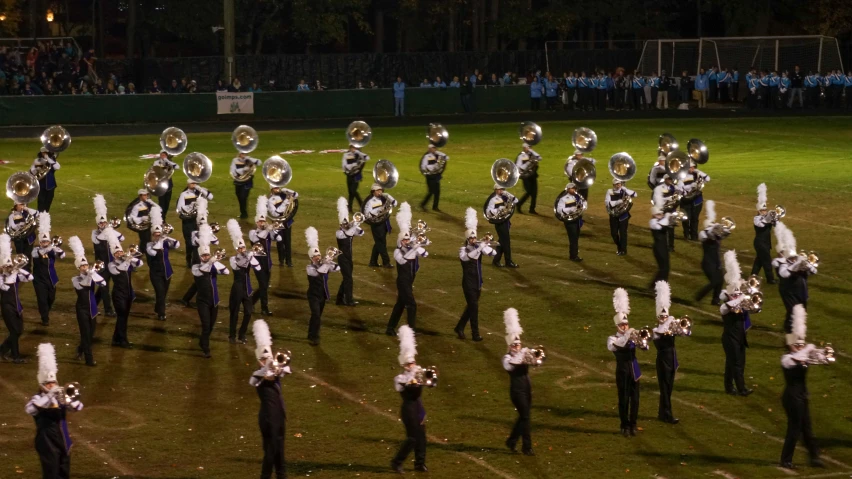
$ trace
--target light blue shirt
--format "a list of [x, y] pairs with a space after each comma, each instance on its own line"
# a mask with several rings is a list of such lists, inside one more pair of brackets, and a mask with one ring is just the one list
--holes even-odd
[[815, 75], [807, 75], [805, 78], [805, 85], [808, 89], [809, 88], [817, 87], [819, 83], [818, 77]]
[[308, 84], [301, 84], [297, 85], [297, 91], [303, 92], [304, 91], [310, 91], [310, 88]]
[[568, 88], [576, 88], [577, 84], [577, 78], [575, 77], [570, 76], [566, 78], [566, 84]]
[[[845, 85], [847, 88], [852, 87], [852, 75], [848, 75], [844, 77], [844, 81]], [[850, 92], [847, 92], [847, 99], [849, 98]]]
[[780, 86], [788, 90], [791, 84], [791, 81], [789, 77], [782, 77], [780, 80]]
[[773, 75], [769, 77], [769, 86], [771, 87], [775, 87], [777, 88], [780, 84], [780, 77]]
[[470, 83], [472, 83], [475, 87], [477, 80], [477, 78], [475, 74], [471, 74], [471, 75], [469, 78]]
[[636, 89], [640, 89], [644, 87], [644, 81], [642, 78], [638, 77], [634, 77], [632, 81], [632, 88]]
[[503, 76], [502, 83], [504, 85], [510, 85], [511, 83], [511, 78], [508, 74]]
[[732, 75], [733, 82], [739, 82], [739, 73], [738, 71], [734, 71]]
[[460, 87], [460, 83], [457, 81], [451, 81], [449, 85], [450, 88], [458, 88]]
[[697, 74], [695, 78], [695, 84], [694, 89], [700, 91], [707, 90], [709, 86], [708, 75], [707, 73], [703, 74]]
[[579, 89], [580, 88], [586, 88], [590, 85], [589, 80], [589, 78], [585, 77], [579, 77], [577, 80]]
[[406, 86], [404, 82], [395, 82], [393, 85], [394, 94], [394, 98], [404, 98], [405, 94], [404, 92]]
[[598, 91], [599, 90], [605, 90], [607, 89], [608, 81], [608, 77], [602, 77], [597, 79], [596, 83]]
[[551, 81], [549, 80], [545, 80], [544, 85], [546, 92], [546, 97], [557, 97], [558, 83], [556, 80]]
[[536, 80], [534, 80], [530, 85], [530, 94], [531, 98], [541, 98], [543, 89], [540, 83]]
[[441, 82], [436, 81], [433, 83], [433, 87], [438, 88], [447, 88], [447, 86], [445, 82], [441, 81]]
[[427, 82], [422, 82], [420, 85], [421, 88], [431, 88], [432, 86], [433, 85]]

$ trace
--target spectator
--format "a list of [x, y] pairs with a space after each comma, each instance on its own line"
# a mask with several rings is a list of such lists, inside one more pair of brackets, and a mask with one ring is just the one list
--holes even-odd
[[502, 86], [502, 82], [501, 81], [498, 77], [496, 73], [492, 73], [488, 84], [491, 86]]
[[512, 78], [512, 71], [508, 71], [503, 75], [502, 80], [502, 85], [505, 86], [511, 85], [513, 83]]
[[450, 82], [449, 87], [452, 88], [458, 88], [461, 86], [459, 81], [459, 77], [458, 76], [454, 76], [452, 81]]
[[479, 70], [475, 69], [473, 74], [470, 75], [469, 80], [472, 85], [472, 86], [476, 86], [479, 74]]
[[432, 85], [428, 80], [427, 78], [424, 78], [420, 85], [421, 88], [431, 88], [432, 86]]
[[84, 82], [82, 82], [81, 85], [80, 94], [83, 95], [92, 95], [92, 94], [89, 90], [88, 85]]
[[688, 109], [689, 98], [690, 94], [691, 86], [691, 81], [687, 71], [684, 70], [680, 79], [679, 88], [679, 97], [680, 103], [677, 109], [681, 109], [685, 110]]
[[123, 85], [119, 85], [118, 88], [118, 95], [124, 95], [126, 94], [126, 90], [124, 86]]
[[243, 91], [241, 82], [240, 81], [237, 77], [234, 77], [231, 84], [228, 88], [229, 93], [230, 92], [241, 92]]
[[660, 78], [660, 85], [659, 90], [657, 95], [656, 106], [656, 110], [666, 109], [666, 111], [669, 107], [668, 105], [669, 91], [671, 87], [671, 78], [667, 74], [666, 70], [662, 70]]
[[[543, 87], [544, 87], [546, 99], [548, 110], [555, 111], [557, 102], [557, 94], [559, 85], [555, 78], [551, 75], [550, 71], [546, 73], [547, 78], [544, 83]], [[496, 79], [496, 75], [492, 76]]]
[[736, 103], [739, 102], [739, 94], [738, 96], [739, 88], [739, 75], [738, 68], [735, 66], [731, 74], [731, 95], [732, 101]]
[[512, 84], [523, 85], [527, 85], [526, 80], [524, 77], [518, 78], [516, 73], [512, 73]]
[[150, 88], [148, 93], [153, 94], [161, 94], [162, 90], [159, 87], [158, 82], [155, 78], [152, 83], [152, 87]]
[[371, 80], [370, 83], [370, 89], [377, 89], [379, 88], [375, 81]]
[[642, 97], [644, 96], [644, 87], [645, 83], [643, 79], [639, 70], [635, 70], [631, 80], [631, 92], [633, 108], [636, 112], [642, 109], [643, 105]]
[[719, 73], [717, 73], [717, 79], [719, 90], [719, 94], [721, 102], [726, 103], [730, 101], [730, 88], [732, 81], [732, 77], [727, 68], [721, 69]]
[[482, 74], [481, 73], [477, 75], [477, 79], [476, 80], [475, 85], [480, 85], [487, 86]]
[[544, 89], [538, 80], [538, 77], [534, 77], [532, 82], [530, 85], [531, 111], [538, 111], [540, 108], [540, 102], [542, 94]]
[[787, 102], [787, 95], [788, 97], [791, 81], [786, 70], [782, 74], [779, 84], [778, 99], [778, 109], [782, 108]]
[[189, 88], [189, 78], [185, 77], [181, 79], [180, 92], [181, 93], [187, 93]]
[[22, 91], [22, 95], [27, 96], [31, 96], [35, 95], [35, 93], [32, 88], [31, 83], [27, 81]]
[[695, 91], [699, 93], [697, 94], [698, 104], [698, 108], [706, 108], [706, 105], [709, 87], [709, 73], [706, 73], [702, 67], [696, 76], [695, 81]]
[[563, 75], [562, 85], [563, 91], [562, 97], [563, 107], [570, 110], [573, 110], [575, 105], [576, 85], [576, 78], [573, 72], [564, 72]]
[[173, 94], [183, 93], [183, 90], [179, 85], [176, 79], [173, 79], [168, 89], [168, 93]]
[[771, 71], [769, 78], [769, 104], [772, 109], [779, 109], [779, 101], [781, 78], [778, 76], [777, 71]]
[[708, 97], [711, 102], [715, 102], [717, 99], [718, 88], [717, 79], [717, 69], [715, 65], [709, 69], [707, 73], [708, 89], [709, 92]]
[[110, 95], [117, 95], [118, 93], [112, 80], [110, 80], [107, 84], [107, 86], [105, 94]]
[[393, 86], [394, 101], [395, 107], [395, 116], [404, 116], [404, 108], [405, 84], [402, 80], [402, 78], [398, 76], [396, 81]]
[[[803, 92], [804, 76], [800, 69], [800, 65], [795, 65], [794, 70], [790, 76], [791, 90], [789, 99], [787, 105], [788, 108], [792, 108], [794, 99], [798, 96], [799, 100], [799, 108], [803, 108], [804, 105], [802, 96]], [[848, 98], [852, 92], [847, 87], [847, 107], [850, 102]]]
[[309, 86], [304, 79], [301, 79], [298, 85], [296, 90], [300, 92], [305, 92], [310, 91], [310, 87]]
[[650, 99], [648, 109], [657, 109], [659, 95], [660, 86], [661, 82], [659, 77], [657, 76], [657, 72], [653, 72], [649, 80], [650, 92]]
[[323, 85], [319, 79], [317, 79], [315, 85], [315, 90], [318, 91], [325, 91], [327, 88]]
[[442, 80], [440, 76], [437, 76], [433, 85], [436, 88], [446, 89], [447, 87], [446, 83]]
[[810, 70], [805, 79], [805, 103], [807, 108], [815, 108], [819, 106], [819, 85], [820, 81], [819, 76]]
[[195, 80], [191, 80], [188, 85], [186, 92], [189, 93], [197, 93], [197, 84]]
[[361, 90], [365, 89], [362, 82], [360, 81], [358, 81], [356, 89]]
[[771, 80], [768, 71], [761, 71], [759, 78], [759, 93], [760, 107], [763, 108], [768, 109], [770, 105], [770, 92], [769, 94]]
[[269, 79], [267, 85], [266, 90], [267, 92], [271, 92], [275, 91], [275, 80], [273, 79]]
[[221, 92], [228, 91], [228, 89], [224, 84], [224, 82], [220, 79], [221, 80], [217, 80], [217, 84], [216, 89], [217, 92]]
[[[474, 85], [466, 75], [460, 88], [460, 92], [462, 104], [465, 113], [473, 113], [473, 100], [472, 98]], [[455, 77], [453, 83], [458, 83]]]
[[258, 93], [263, 92], [262, 87], [261, 89], [255, 81], [250, 88], [249, 87], [248, 91], [254, 93]]

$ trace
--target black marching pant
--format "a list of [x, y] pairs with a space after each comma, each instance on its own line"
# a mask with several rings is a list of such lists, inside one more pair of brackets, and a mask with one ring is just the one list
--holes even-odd
[[[665, 231], [658, 231], [654, 233], [653, 253], [658, 266], [658, 270], [654, 280], [654, 284], [658, 281], [668, 281], [670, 269], [670, 265], [669, 250], [665, 240], [668, 233]], [[665, 229], [672, 230], [671, 228], [663, 228]]]
[[274, 232], [282, 237], [282, 241], [276, 243], [276, 247], [278, 255], [279, 264], [287, 264], [288, 266], [292, 266], [292, 250], [291, 246], [292, 228], [288, 227]]
[[37, 197], [37, 211], [42, 212], [49, 212], [52, 203], [54, 198], [55, 193], [55, 189], [50, 190], [44, 189], [40, 189], [39, 193]]
[[353, 199], [356, 199], [358, 203], [358, 210], [360, 211], [363, 206], [363, 201], [358, 191], [358, 189], [360, 182], [356, 179], [355, 175], [346, 175], [347, 182], [348, 198], [349, 212], [352, 213], [353, 203]]
[[[161, 208], [163, 221], [165, 222], [166, 215], [167, 215], [170, 207], [172, 192], [171, 186], [164, 194], [158, 197], [158, 204]], [[147, 242], [141, 246], [140, 244], [140, 248], [146, 248]]]
[[807, 449], [812, 460], [819, 458], [819, 451], [813, 436], [809, 408], [809, 400], [805, 398], [782, 397], [782, 403], [787, 415], [787, 430], [784, 444], [782, 449], [781, 462], [792, 462], [795, 446], [801, 436]]
[[45, 444], [45, 441], [37, 439], [35, 447], [38, 454], [42, 469], [42, 479], [66, 479], [70, 478], [70, 457], [67, 452], [50, 444]]
[[139, 240], [138, 247], [139, 245], [140, 252], [144, 252], [148, 243], [151, 242], [151, 228], [144, 230], [138, 232]]
[[21, 254], [25, 255], [28, 261], [26, 268], [28, 271], [32, 271], [32, 256], [33, 244], [29, 243], [26, 237], [22, 237], [13, 241], [15, 249], [15, 254]]
[[14, 360], [20, 357], [19, 346], [19, 339], [23, 332], [23, 316], [18, 312], [16, 307], [11, 305], [4, 305], [2, 308], [2, 316], [6, 327], [8, 331], [8, 335], [0, 347], [0, 356], [5, 356], [8, 352]]
[[660, 393], [658, 412], [658, 417], [662, 419], [673, 419], [671, 398], [675, 375], [675, 357], [676, 351], [674, 347], [665, 349], [657, 349], [656, 364], [656, 369]]
[[48, 282], [37, 281], [33, 281], [33, 285], [35, 290], [38, 308], [41, 320], [44, 325], [49, 324], [49, 314], [55, 301], [56, 293], [56, 288], [48, 279]]
[[285, 425], [282, 420], [281, 425], [268, 425], [262, 424], [261, 428], [264, 456], [262, 462], [261, 479], [270, 479], [274, 468], [277, 479], [283, 479], [287, 477], [286, 471], [285, 454]]
[[326, 301], [324, 297], [318, 297], [308, 296], [308, 301], [311, 313], [309, 322], [308, 335], [308, 340], [319, 340], [319, 336], [321, 325], [321, 318]]
[[212, 330], [216, 322], [218, 311], [218, 306], [209, 304], [200, 301], [197, 305], [197, 309], [201, 325], [201, 334], [199, 340], [199, 345], [203, 352], [207, 354], [210, 352], [209, 341]]
[[194, 298], [197, 293], [198, 288], [194, 281], [193, 282], [188, 289], [182, 298], [184, 302], [188, 303]]
[[132, 299], [122, 296], [114, 294], [116, 290], [113, 290], [113, 303], [117, 317], [112, 340], [113, 343], [129, 343], [127, 335], [128, 318], [132, 303]]
[[674, 226], [665, 228], [668, 248], [670, 251], [674, 251], [675, 247], [675, 227]]
[[755, 240], [754, 245], [757, 254], [754, 261], [751, 273], [753, 275], [758, 275], [763, 268], [767, 281], [770, 282], [774, 281], [774, 270], [771, 265], [772, 259], [770, 250], [772, 245], [770, 245], [759, 243]]
[[[262, 311], [268, 311], [268, 293], [270, 282], [271, 273], [268, 269], [262, 268], [259, 270], [255, 270], [257, 281], [258, 279], [258, 286], [252, 298], [252, 304], [256, 304], [260, 300]], [[261, 258], [261, 261], [265, 261], [265, 258]]]
[[412, 330], [415, 329], [417, 304], [413, 292], [413, 286], [409, 284], [403, 285], [397, 284], [398, 292], [398, 296], [387, 325], [387, 330], [391, 332], [395, 330], [401, 318], [403, 311], [407, 309], [407, 324]]
[[610, 216], [609, 220], [611, 236], [615, 245], [617, 246], [617, 251], [625, 253], [627, 252], [627, 235], [629, 223], [629, 218], [622, 221], [617, 217]]
[[371, 231], [373, 237], [374, 243], [371, 254], [370, 260], [370, 264], [378, 264], [378, 260], [381, 255], [383, 265], [390, 265], [390, 259], [387, 250], [386, 237], [387, 239], [387, 229], [385, 221], [380, 223], [370, 225]]
[[628, 428], [636, 425], [638, 415], [640, 391], [638, 381], [634, 380], [631, 368], [631, 364], [627, 362], [626, 366], [617, 365], [616, 372], [616, 379], [618, 394], [618, 407], [621, 424], [620, 428]]
[[518, 417], [514, 425], [507, 442], [512, 445], [516, 444], [520, 437], [522, 441], [522, 450], [527, 451], [532, 449], [531, 432], [531, 391], [510, 391], [510, 395], [512, 402], [518, 413]]
[[698, 240], [698, 230], [700, 214], [703, 208], [703, 202], [697, 205], [692, 204], [695, 199], [691, 199], [681, 202], [681, 208], [687, 215], [687, 221], [683, 222], [683, 229], [684, 237], [689, 240]]
[[238, 201], [240, 213], [240, 218], [248, 218], [248, 201], [251, 191], [251, 187], [244, 185], [235, 185], [235, 193]]
[[155, 294], [155, 305], [154, 310], [158, 317], [166, 317], [166, 304], [168, 292], [170, 285], [170, 277], [168, 280], [164, 275], [160, 275], [152, 272], [149, 275]]
[[394, 465], [399, 465], [403, 464], [413, 449], [415, 458], [415, 466], [425, 465], [426, 451], [426, 429], [425, 424], [421, 424], [418, 419], [416, 414], [410, 415], [403, 412], [402, 419], [406, 433], [406, 438], [401, 445], [400, 448], [392, 461]]
[[480, 298], [481, 290], [468, 290], [464, 288], [464, 296], [466, 303], [466, 307], [459, 320], [455, 328], [456, 331], [464, 331], [465, 328], [468, 322], [470, 322], [472, 337], [479, 337], [480, 335], [478, 324], [478, 303]]
[[724, 379], [725, 389], [727, 392], [738, 391], [743, 391], [746, 389], [744, 381], [744, 372], [746, 356], [746, 346], [742, 343], [732, 340], [723, 338], [722, 341], [725, 354], [725, 368]]
[[712, 299], [714, 303], [718, 301], [721, 291], [723, 283], [723, 277], [722, 270], [717, 267], [717, 265], [702, 264], [702, 269], [705, 275], [708, 279], [709, 283], [702, 287], [696, 294], [696, 300], [699, 301], [712, 291], [713, 294]]
[[578, 258], [580, 227], [579, 220], [574, 221], [564, 222], [564, 224], [569, 240], [569, 257], [572, 259]]
[[341, 255], [338, 259], [338, 262], [342, 276], [342, 281], [337, 293], [336, 300], [339, 303], [350, 303], [354, 302], [353, 295], [353, 261]]
[[536, 208], [538, 184], [537, 179], [537, 175], [533, 174], [532, 176], [522, 179], [525, 192], [518, 202], [517, 207], [520, 208], [529, 198], [530, 202], [529, 212], [534, 213]]
[[182, 222], [182, 232], [184, 240], [186, 263], [188, 266], [192, 264], [192, 255], [195, 248], [192, 244], [191, 239], [192, 232], [198, 229], [195, 219], [184, 219]]
[[92, 345], [97, 323], [95, 319], [91, 317], [90, 312], [87, 308], [76, 308], [76, 314], [80, 336], [80, 342], [77, 348], [78, 354], [83, 354], [87, 364], [91, 364], [93, 361]]
[[105, 286], [99, 286], [96, 293], [96, 300], [103, 303], [103, 305], [105, 314], [110, 315], [116, 314], [113, 307], [110, 289], [111, 277], [108, 271], [108, 268], [105, 267], [101, 274], [105, 282]]
[[431, 197], [432, 200], [432, 209], [437, 210], [439, 206], [440, 192], [440, 178], [436, 175], [426, 176], [426, 180], [428, 189], [428, 193], [420, 204], [421, 208], [425, 208]]
[[[247, 329], [252, 317], [252, 306], [251, 297], [241, 288], [231, 290], [229, 301], [229, 339], [234, 339], [238, 338], [243, 341], [246, 337]], [[243, 311], [243, 320], [239, 328], [239, 334], [237, 334], [237, 325], [239, 318], [241, 306]]]
[[502, 257], [505, 255], [505, 264], [513, 263], [511, 253], [510, 228], [509, 221], [504, 222], [495, 224], [495, 230], [498, 236], [499, 246], [496, 247], [496, 254], [493, 260], [493, 264], [499, 264]]

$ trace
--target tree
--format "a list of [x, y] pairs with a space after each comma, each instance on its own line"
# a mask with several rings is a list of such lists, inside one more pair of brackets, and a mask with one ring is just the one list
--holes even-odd
[[809, 28], [811, 32], [835, 37], [849, 35], [852, 31], [852, 4], [846, 0], [817, 0], [810, 4], [810, 8], [815, 14], [815, 22], [810, 23]]
[[18, 35], [22, 20], [22, 13], [17, 0], [0, 0], [0, 14], [5, 17], [3, 21], [0, 21], [0, 35], [14, 37]]
[[347, 31], [351, 19], [360, 31], [371, 32], [369, 25], [365, 20], [364, 13], [369, 4], [369, 0], [292, 0], [292, 32], [294, 36], [307, 44], [306, 49], [309, 52], [312, 45], [325, 45], [333, 43], [343, 43], [347, 38]]

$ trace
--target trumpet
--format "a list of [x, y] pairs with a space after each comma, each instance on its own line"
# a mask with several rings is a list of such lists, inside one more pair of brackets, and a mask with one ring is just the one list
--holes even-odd
[[799, 254], [799, 258], [798, 263], [803, 265], [795, 267], [798, 270], [802, 270], [805, 262], [806, 263], [815, 268], [819, 267], [819, 257], [817, 253], [813, 251], [807, 252], [803, 250]]
[[365, 216], [362, 212], [357, 212], [353, 214], [351, 222], [347, 222], [348, 226], [351, 227], [356, 227], [358, 226], [365, 221]]
[[647, 326], [644, 328], [639, 330], [631, 329], [630, 336], [630, 341], [632, 341], [641, 349], [645, 350], [649, 349], [649, 342], [651, 339], [651, 335], [650, 331]]
[[419, 367], [419, 365], [415, 373], [414, 381], [420, 386], [432, 387], [436, 387], [438, 382], [438, 372], [436, 367], [434, 366], [427, 368]]
[[411, 235], [416, 236], [420, 236], [431, 231], [426, 222], [421, 219], [417, 221], [415, 228], [414, 226], [411, 231]]
[[672, 212], [670, 217], [673, 221], [669, 226], [673, 228], [676, 227], [677, 222], [685, 222], [688, 220], [688, 216], [685, 212], [681, 210], [676, 211]]
[[209, 224], [213, 233], [215, 234], [219, 232], [221, 228], [219, 223], [218, 222], [214, 222]]
[[162, 225], [162, 234], [163, 236], [167, 236], [171, 234], [174, 230], [174, 227], [170, 224], [166, 223]]
[[109, 220], [108, 224], [111, 228], [116, 229], [121, 226], [122, 221], [121, 219], [117, 217], [113, 217], [113, 218]]
[[477, 243], [483, 244], [494, 247], [499, 246], [498, 242], [493, 241], [493, 237], [494, 238], [492, 233], [488, 232], [483, 235], [483, 238]]
[[29, 260], [27, 256], [23, 254], [16, 254], [11, 257], [12, 264], [4, 266], [0, 270], [4, 274], [11, 275], [16, 273], [21, 269], [27, 266], [29, 262]]
[[264, 247], [262, 243], [255, 243], [252, 247], [252, 251], [253, 255], [259, 257], [263, 257], [267, 256]]
[[140, 258], [144, 255], [140, 252], [139, 247], [140, 249], [139, 245], [136, 244], [132, 244], [128, 249], [127, 251], [127, 255], [134, 258]]
[[327, 264], [334, 264], [337, 258], [342, 252], [338, 248], [330, 247], [326, 249], [326, 253], [322, 261]]
[[523, 360], [523, 364], [539, 366], [543, 363], [546, 358], [546, 352], [543, 346], [540, 345], [535, 348], [530, 348], [526, 350]]
[[227, 255], [226, 250], [223, 248], [216, 250], [213, 256], [214, 261], [220, 261], [226, 257]]
[[81, 397], [81, 392], [79, 383], [73, 382], [63, 386], [56, 386], [54, 389], [56, 390], [55, 397], [57, 401], [60, 405], [69, 405], [75, 401], [79, 401]]
[[665, 333], [668, 335], [672, 335], [676, 336], [687, 335], [687, 336], [691, 334], [692, 323], [691, 318], [687, 315], [682, 316], [684, 317], [679, 318], [674, 321], [670, 323], [669, 330]]
[[63, 238], [60, 236], [56, 235], [52, 238], [51, 242], [53, 246], [58, 248], [59, 246], [60, 248], [63, 243]]
[[270, 361], [268, 368], [274, 375], [280, 375], [285, 367], [289, 366], [291, 359], [291, 351], [278, 351], [275, 355]]
[[824, 349], [823, 348], [823, 353], [827, 362], [830, 363], [835, 362], [835, 356], [834, 358], [835, 351], [831, 344], [832, 343], [826, 343]]
[[785, 217], [786, 215], [786, 209], [780, 205], [776, 205], [773, 209], [767, 212], [765, 216], [768, 222], [775, 222]]
[[102, 261], [98, 260], [92, 266], [92, 270], [97, 273], [98, 273], [104, 269], [105, 265], [106, 264]]

